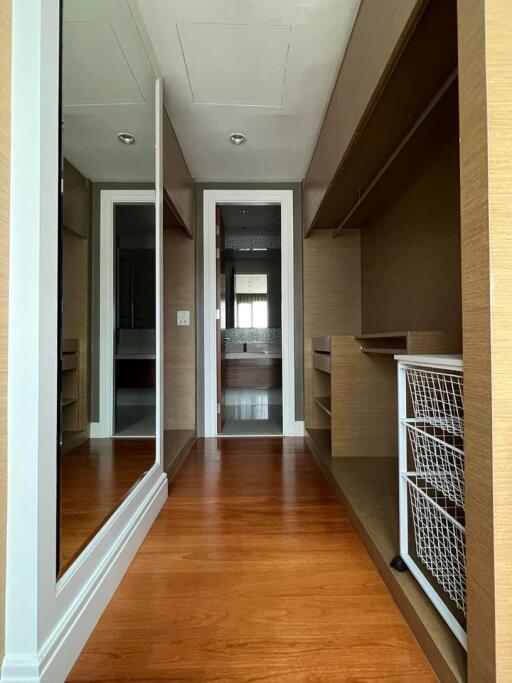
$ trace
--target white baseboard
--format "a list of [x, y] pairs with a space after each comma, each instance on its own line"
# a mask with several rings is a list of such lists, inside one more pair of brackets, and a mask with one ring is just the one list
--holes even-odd
[[304, 437], [305, 435], [305, 425], [304, 421], [295, 421], [294, 434], [297, 437]]
[[63, 683], [129, 566], [133, 558], [167, 498], [167, 476], [163, 473], [133, 515], [102, 564], [97, 569], [50, 636], [37, 657], [9, 655], [5, 657], [2, 668], [1, 683]]
[[90, 425], [90, 439], [97, 438], [109, 438], [113, 435], [108, 435], [102, 423], [98, 422], [91, 422]]

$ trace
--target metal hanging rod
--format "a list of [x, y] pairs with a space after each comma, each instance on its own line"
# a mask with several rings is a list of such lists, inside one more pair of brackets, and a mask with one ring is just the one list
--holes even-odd
[[416, 120], [406, 135], [401, 141], [367, 187], [360, 195], [357, 201], [353, 207], [338, 226], [333, 234], [333, 238], [337, 237], [381, 178], [411, 139], [450, 87], [456, 81], [459, 69], [455, 68], [448, 77], [424, 110]]

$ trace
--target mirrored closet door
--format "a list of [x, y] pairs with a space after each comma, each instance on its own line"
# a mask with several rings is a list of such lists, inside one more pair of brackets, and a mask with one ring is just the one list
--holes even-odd
[[63, 573], [155, 462], [156, 374], [155, 233], [155, 76], [143, 45], [137, 21], [126, 0], [62, 0], [61, 127], [61, 215], [59, 235], [60, 272], [59, 371], [59, 409], [58, 574]]

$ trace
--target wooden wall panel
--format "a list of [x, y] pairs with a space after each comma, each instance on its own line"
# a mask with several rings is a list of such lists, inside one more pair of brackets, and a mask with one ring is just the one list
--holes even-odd
[[91, 229], [91, 219], [92, 207], [91, 194], [92, 188], [91, 183], [88, 178], [84, 177], [74, 166], [65, 159], [63, 170], [64, 191], [63, 196], [63, 223], [65, 227], [82, 237], [87, 238]]
[[512, 419], [512, 190], [512, 8], [509, 0], [486, 0], [487, 91], [489, 219], [490, 225], [490, 247], [489, 251], [491, 304], [491, 358], [493, 399], [493, 485], [495, 613], [496, 677], [499, 682], [512, 680]]
[[9, 211], [10, 171], [10, 88], [11, 48], [11, 0], [0, 0], [0, 7], [0, 661], [3, 657], [4, 649], [5, 566], [6, 521], [7, 477], [7, 373], [8, 293]]
[[491, 340], [489, 269], [489, 238], [487, 172], [487, 144], [485, 50], [485, 0], [478, 0], [468, 3], [464, 0], [458, 2], [459, 18], [459, 67], [461, 162], [461, 216], [465, 415], [466, 490], [468, 563], [468, 675], [470, 681], [496, 681], [495, 661], [493, 503]]
[[512, 16], [509, 0], [459, 0], [459, 48], [461, 131], [462, 269], [464, 336], [466, 486], [468, 563], [468, 660], [470, 681], [511, 681], [512, 675], [512, 443], [510, 432], [512, 421], [512, 363], [510, 335], [512, 328], [512, 74]]
[[423, 4], [423, 0], [393, 0], [389, 2], [377, 2], [373, 0], [362, 0], [362, 2], [332, 96], [304, 183], [303, 223], [305, 232], [314, 220], [327, 189], [352, 139], [371, 104], [380, 84], [386, 76], [386, 71], [400, 47], [402, 37], [406, 35], [410, 26]]
[[374, 198], [367, 199], [371, 209], [363, 220], [364, 226], [361, 231], [362, 273], [362, 328], [365, 333], [404, 330], [441, 330], [460, 337], [462, 329], [461, 310], [460, 199], [457, 89], [454, 88], [388, 172]]
[[[164, 430], [195, 430], [196, 424], [196, 366], [195, 343], [195, 242], [178, 228], [164, 229]], [[177, 310], [190, 310], [190, 326], [177, 326]]]
[[361, 325], [360, 270], [360, 239], [358, 230], [348, 232], [336, 240], [332, 239], [332, 231], [325, 230], [316, 232], [304, 242], [304, 381], [305, 415], [306, 426], [315, 427], [312, 423], [313, 413], [311, 379], [311, 365], [312, 361], [311, 342], [313, 337], [336, 334], [355, 334], [360, 332]]
[[163, 153], [164, 157], [163, 170], [163, 179], [165, 200], [170, 202], [178, 220], [191, 236], [195, 232], [195, 192], [194, 181], [191, 176], [170, 120], [164, 109], [163, 124]]

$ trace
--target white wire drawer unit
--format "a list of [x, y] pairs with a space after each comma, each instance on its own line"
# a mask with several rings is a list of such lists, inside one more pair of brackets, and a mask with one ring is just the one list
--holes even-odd
[[461, 643], [466, 648], [465, 618], [466, 614], [466, 565], [464, 479], [464, 462], [463, 365], [461, 356], [444, 356], [436, 355], [414, 356], [398, 355], [398, 376], [400, 556], [393, 561], [394, 568], [410, 570]]

